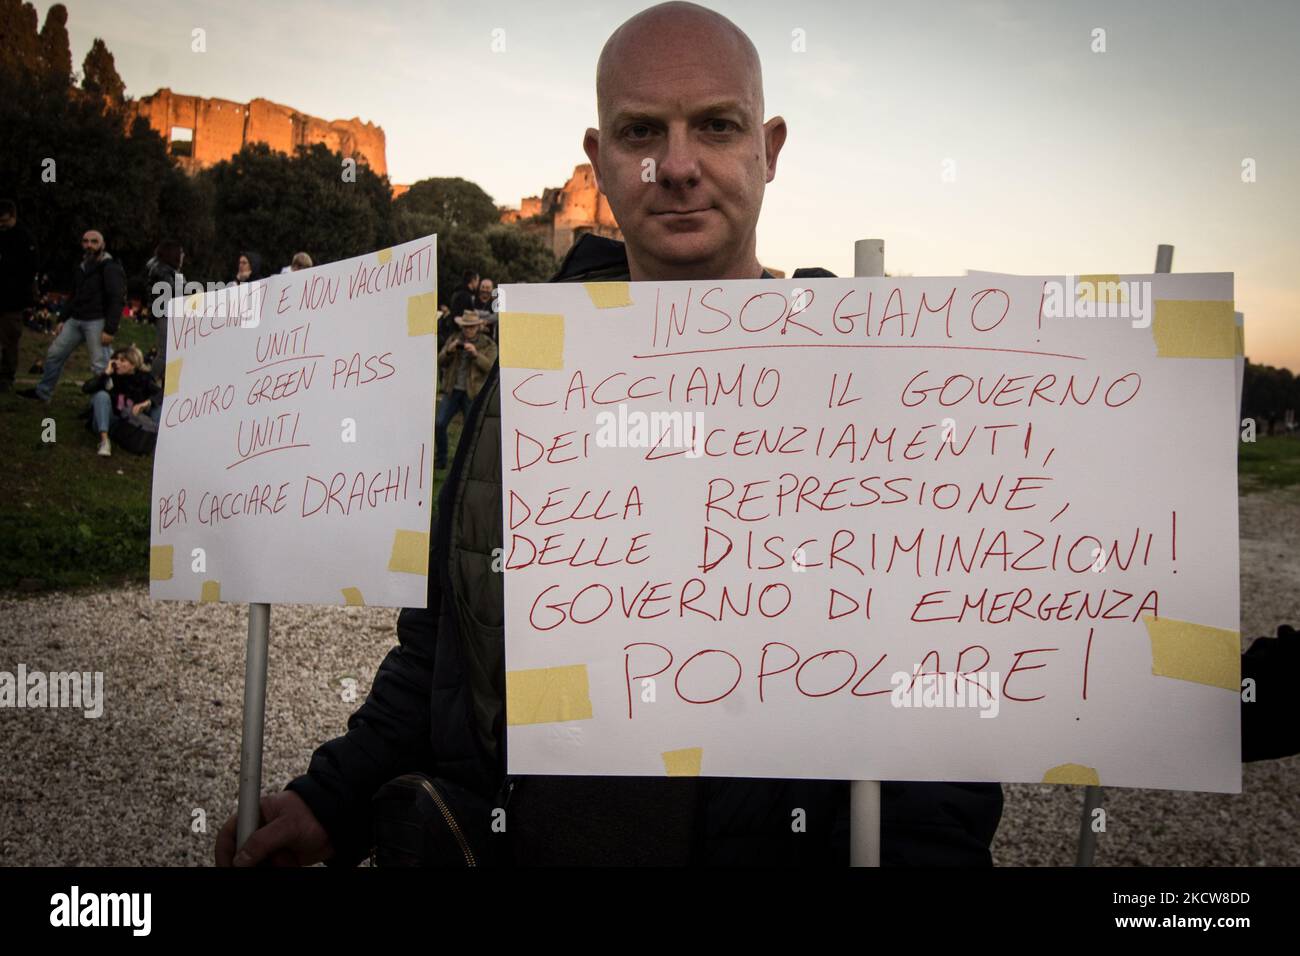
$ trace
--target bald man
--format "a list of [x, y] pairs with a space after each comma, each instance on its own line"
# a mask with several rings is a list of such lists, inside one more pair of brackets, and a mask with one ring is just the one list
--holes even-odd
[[[217, 863], [356, 864], [375, 843], [379, 863], [652, 864], [848, 864], [848, 785], [841, 782], [687, 778], [559, 777], [505, 778], [502, 576], [492, 565], [503, 544], [498, 376], [494, 367], [469, 412], [452, 468], [444, 484], [431, 545], [428, 609], [403, 609], [397, 622], [400, 642], [380, 666], [366, 702], [349, 720], [348, 733], [319, 747], [305, 774], [261, 802], [265, 822], [236, 855], [234, 816], [221, 829], [216, 848]], [[553, 281], [751, 279], [767, 275], [756, 260], [756, 228], [765, 187], [774, 177], [787, 126], [779, 116], [764, 122], [760, 61], [750, 40], [728, 19], [692, 3], [664, 3], [636, 15], [616, 30], [601, 52], [597, 70], [598, 129], [588, 129], [582, 142], [627, 244], [586, 235], [573, 247]], [[1002, 803], [997, 785], [885, 784], [883, 859], [897, 863], [985, 864]], [[803, 810], [804, 830], [793, 830], [794, 810]]]
[[75, 273], [73, 294], [55, 331], [55, 338], [47, 351], [42, 379], [35, 387], [18, 393], [24, 397], [50, 402], [68, 357], [84, 341], [90, 357], [92, 378], [99, 376], [106, 368], [110, 345], [115, 336], [124, 306], [127, 288], [124, 270], [106, 249], [103, 235], [97, 230], [88, 230], [82, 237], [83, 258]]

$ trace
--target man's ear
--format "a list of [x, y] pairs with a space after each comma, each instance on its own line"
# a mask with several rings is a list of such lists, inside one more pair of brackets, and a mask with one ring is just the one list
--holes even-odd
[[775, 176], [778, 156], [785, 142], [787, 134], [787, 127], [783, 117], [777, 116], [769, 120], [764, 125], [764, 137], [766, 152], [766, 182], [771, 183]]
[[583, 148], [592, 166], [598, 190], [604, 192], [601, 177], [599, 161], [599, 129], [588, 128], [585, 133], [583, 141]]

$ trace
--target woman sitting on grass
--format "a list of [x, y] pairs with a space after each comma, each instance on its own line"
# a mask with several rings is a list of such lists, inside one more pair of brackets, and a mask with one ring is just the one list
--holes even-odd
[[113, 351], [105, 373], [83, 384], [83, 391], [92, 395], [92, 425], [99, 435], [98, 455], [106, 457], [111, 455], [110, 433], [117, 442], [138, 453], [149, 451], [156, 435], [157, 409], [162, 390], [151, 374], [143, 369], [143, 359], [138, 348], [130, 346]]

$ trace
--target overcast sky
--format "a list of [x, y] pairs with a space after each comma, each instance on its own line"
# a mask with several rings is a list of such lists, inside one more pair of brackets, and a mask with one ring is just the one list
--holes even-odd
[[[1233, 4], [1176, 0], [1105, 2], [746, 2], [709, 3], [748, 32], [762, 56], [768, 115], [782, 114], [791, 129], [759, 226], [759, 259], [784, 271], [811, 264], [851, 275], [853, 239], [884, 237], [887, 269], [893, 274], [946, 275], [977, 269], [1033, 274], [1150, 272], [1159, 242], [1175, 244], [1174, 271], [1235, 271], [1237, 308], [1247, 315], [1247, 352], [1253, 360], [1300, 370], [1300, 125], [1295, 118], [1300, 81], [1300, 3], [1290, 0]], [[400, 184], [431, 176], [464, 176], [504, 204], [561, 184], [582, 161], [581, 133], [595, 123], [594, 68], [601, 45], [618, 23], [649, 4], [641, 2], [431, 2], [427, 0], [225, 0], [221, 2], [65, 0], [76, 68], [96, 35], [106, 39], [131, 96], [159, 89], [242, 101], [261, 96], [326, 119], [361, 117], [385, 128], [390, 177]], [[190, 51], [195, 27], [206, 29], [207, 52]], [[1245, 158], [1256, 163], [1257, 182], [1241, 182]], [[1091, 51], [1095, 28], [1105, 29], [1105, 53]], [[504, 30], [505, 51], [491, 52], [494, 30]], [[794, 30], [803, 30], [805, 51], [791, 49]], [[942, 180], [948, 160], [956, 181]]]

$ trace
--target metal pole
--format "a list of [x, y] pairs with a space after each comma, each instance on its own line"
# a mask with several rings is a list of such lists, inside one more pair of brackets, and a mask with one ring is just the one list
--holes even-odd
[[[1085, 790], [1080, 825], [1080, 833], [1076, 859], [1076, 866], [1084, 867], [1093, 866], [1098, 836], [1091, 826], [1093, 811], [1101, 807], [1103, 800], [1103, 792], [1100, 786], [1088, 786]], [[1154, 273], [1167, 274], [1172, 271], [1174, 245], [1158, 244]]]
[[[877, 781], [852, 781], [851, 785], [850, 828], [850, 864], [854, 867], [879, 867], [881, 863], [881, 783]], [[854, 242], [855, 277], [880, 277], [884, 275], [884, 241], [880, 239], [865, 239]]]
[[1173, 245], [1163, 244], [1158, 244], [1156, 262], [1154, 273], [1168, 274], [1172, 272], [1172, 265], [1174, 249]]
[[1080, 823], [1080, 834], [1075, 866], [1086, 867], [1093, 865], [1096, 847], [1097, 835], [1091, 826], [1093, 811], [1101, 807], [1103, 796], [1102, 788], [1098, 786], [1087, 786], [1084, 795], [1084, 803]]
[[246, 657], [236, 845], [240, 848], [260, 824], [260, 798], [270, 613], [270, 605], [263, 603], [249, 604], [249, 619]]

